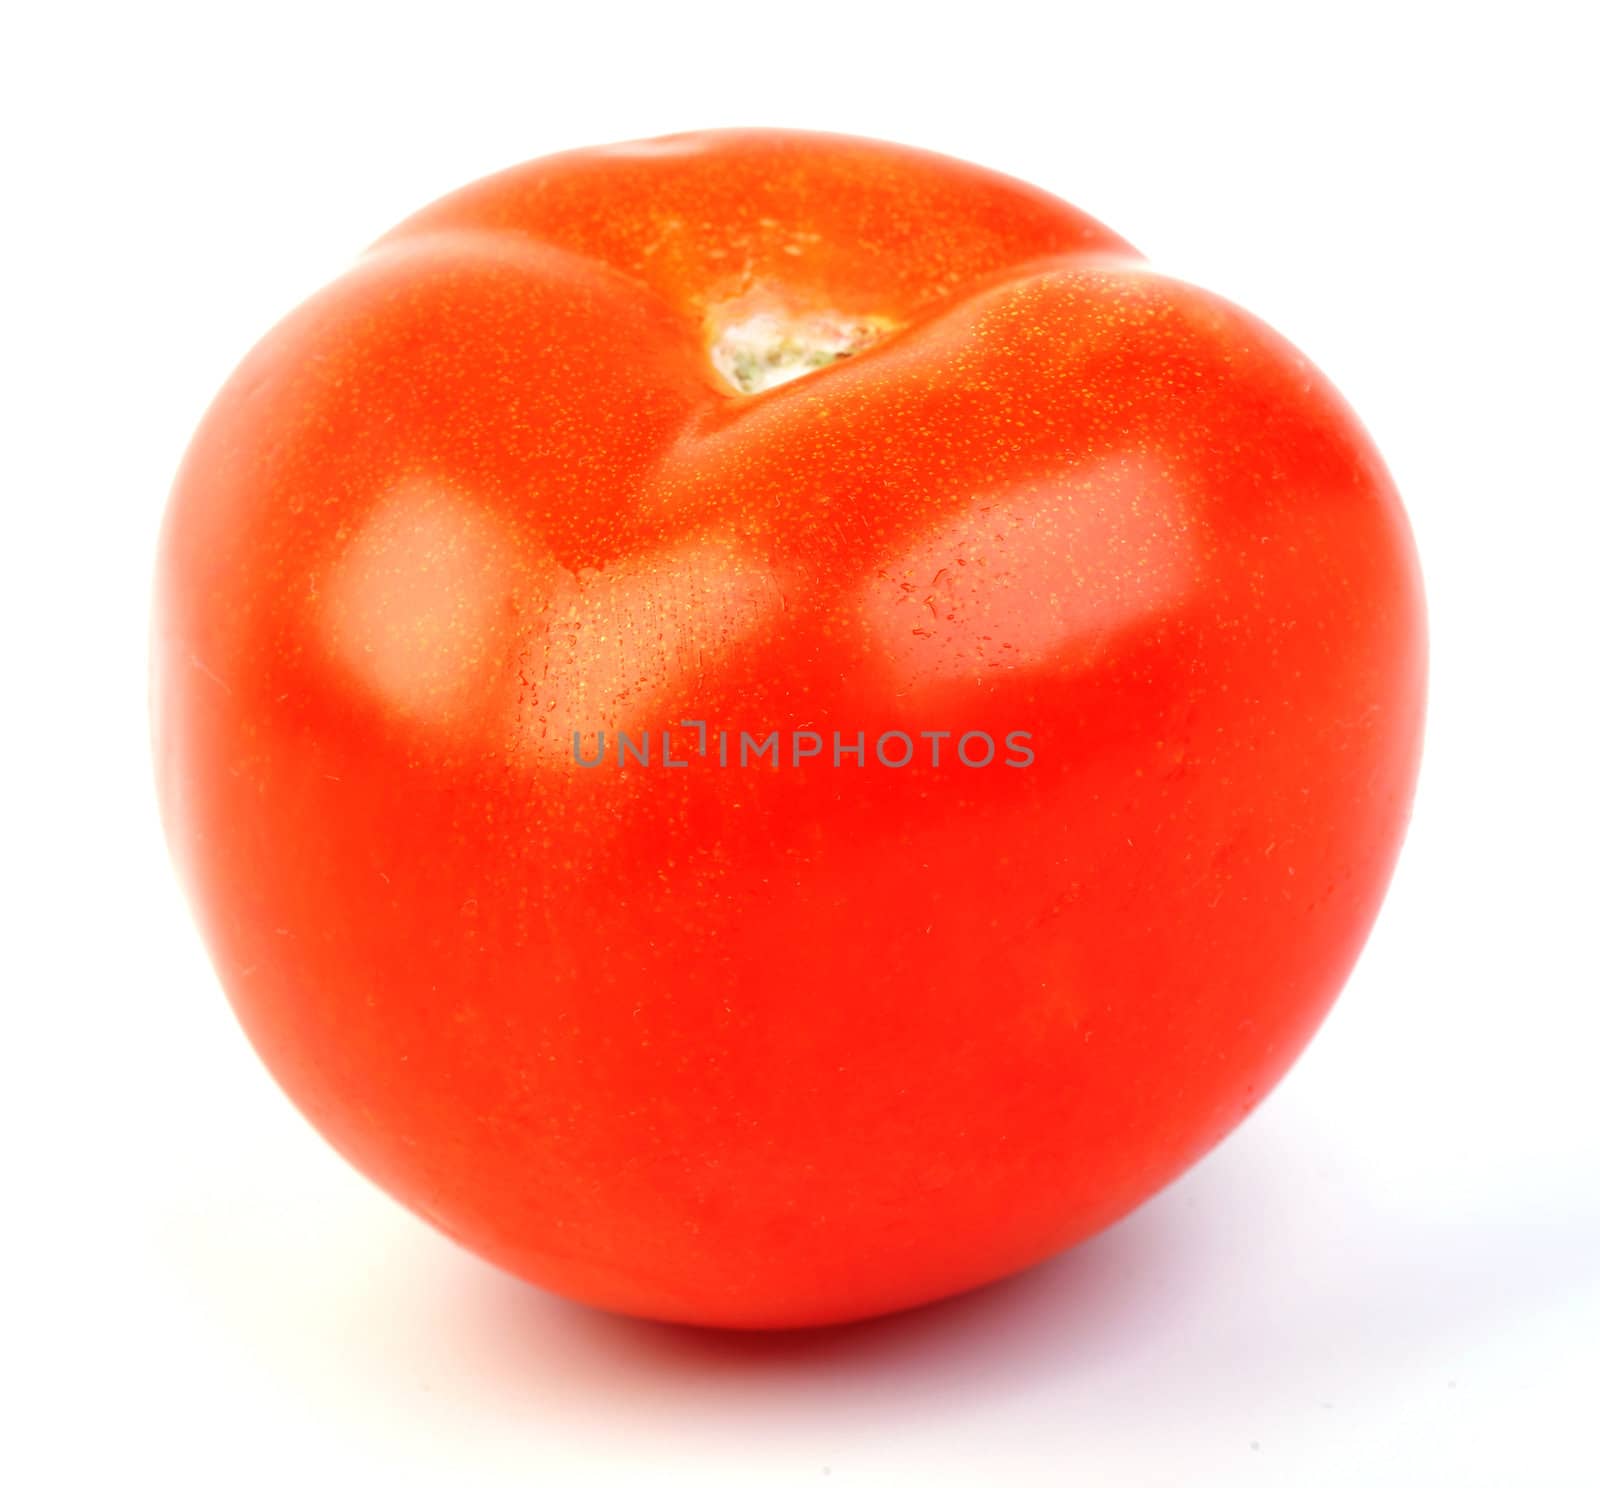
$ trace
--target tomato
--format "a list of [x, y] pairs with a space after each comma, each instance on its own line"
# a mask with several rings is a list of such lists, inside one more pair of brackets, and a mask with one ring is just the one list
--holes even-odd
[[291, 1099], [349, 1161], [435, 1226], [522, 1278], [610, 1310], [735, 1328], [822, 1324], [908, 1307], [1015, 1272], [1110, 1224], [1191, 1165], [1265, 1096], [1325, 1016], [1373, 923], [1408, 816], [1423, 722], [1425, 636], [1418, 568], [1404, 512], [1374, 447], [1326, 380], [1268, 327], [1212, 294], [1156, 274], [1115, 234], [1040, 190], [939, 156], [840, 136], [728, 131], [547, 157], [467, 187], [405, 222], [256, 346], [215, 401], [183, 462], [162, 533], [153, 652], [153, 727], [164, 823], [220, 978], [254, 1046]]

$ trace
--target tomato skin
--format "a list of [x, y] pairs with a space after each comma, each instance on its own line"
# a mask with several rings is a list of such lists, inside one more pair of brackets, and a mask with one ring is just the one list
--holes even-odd
[[[740, 1328], [828, 1324], [922, 1303], [1012, 1273], [1100, 1229], [1158, 1190], [1224, 1136], [1281, 1077], [1337, 996], [1376, 914], [1406, 823], [1421, 743], [1426, 645], [1419, 574], [1403, 510], [1376, 452], [1340, 397], [1286, 342], [1238, 308], [1152, 272], [1114, 234], [1037, 190], [941, 157], [843, 137], [732, 131], [536, 160], [455, 194], [408, 221], [258, 344], [209, 410], [180, 471], [161, 539], [153, 649], [153, 718], [160, 798], [170, 841], [221, 980], [256, 1049], [299, 1108], [356, 1166], [429, 1221], [512, 1272], [598, 1307]], [[580, 769], [571, 732], [677, 730], [683, 719], [745, 731], [1028, 733], [1031, 765], [792, 766]], [[899, 327], [871, 350], [751, 397], [721, 385], [706, 355], [707, 314], [757, 284]]]

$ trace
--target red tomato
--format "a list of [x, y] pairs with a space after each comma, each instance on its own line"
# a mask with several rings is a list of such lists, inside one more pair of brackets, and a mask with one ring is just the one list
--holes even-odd
[[602, 1308], [740, 1328], [830, 1323], [917, 1304], [1012, 1273], [1113, 1222], [1195, 1161], [1264, 1097], [1326, 1014], [1373, 921], [1403, 833], [1418, 760], [1426, 661], [1420, 580], [1405, 516], [1376, 451], [1328, 382], [1268, 327], [1206, 292], [1156, 275], [1110, 231], [1037, 189], [942, 157], [845, 137], [745, 131], [685, 136], [544, 158], [471, 186], [416, 215], [266, 337], [219, 395], [184, 462], [163, 531], [154, 640], [154, 723], [164, 821], [221, 979], [255, 1047], [296, 1104], [350, 1161], [433, 1224], [514, 1273]]

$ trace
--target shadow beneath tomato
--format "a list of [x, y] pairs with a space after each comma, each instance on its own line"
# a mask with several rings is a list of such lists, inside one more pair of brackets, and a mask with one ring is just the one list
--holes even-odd
[[1268, 1141], [1234, 1142], [1122, 1224], [1027, 1273], [955, 1299], [865, 1323], [785, 1333], [726, 1332], [630, 1321], [560, 1302], [474, 1264], [460, 1303], [458, 1343], [470, 1348], [506, 1408], [560, 1409], [576, 1431], [583, 1416], [626, 1432], [637, 1448], [689, 1454], [762, 1442], [812, 1452], [835, 1431], [857, 1451], [873, 1439], [891, 1453], [896, 1434], [982, 1417], [985, 1430], [1004, 1430], [1008, 1419], [1035, 1436], [1041, 1412], [1079, 1422], [1088, 1441], [1163, 1428], [1202, 1431], [1217, 1408], [1247, 1417], [1268, 1407], [1316, 1413], [1396, 1388], [1421, 1392], [1449, 1390], [1479, 1341], [1564, 1302], [1600, 1278], [1600, 1214], [1566, 1215], [1542, 1235], [1519, 1218], [1493, 1214], [1428, 1217], [1375, 1212], [1300, 1155]]
[[283, 1409], [332, 1420], [408, 1461], [505, 1462], [518, 1474], [555, 1461], [621, 1469], [641, 1481], [662, 1464], [685, 1463], [704, 1481], [749, 1481], [750, 1462], [818, 1476], [827, 1468], [868, 1473], [980, 1450], [1002, 1466], [1038, 1451], [1085, 1481], [1116, 1481], [1130, 1441], [1163, 1481], [1189, 1481], [1185, 1453], [1225, 1432], [1230, 1452], [1280, 1428], [1312, 1442], [1396, 1410], [1428, 1416], [1496, 1359], [1500, 1338], [1591, 1300], [1600, 1274], [1600, 1206], [1579, 1207], [1530, 1181], [1523, 1200], [1470, 1187], [1452, 1193], [1384, 1186], [1291, 1116], [1248, 1125], [1193, 1172], [1118, 1226], [1020, 1277], [920, 1310], [836, 1328], [769, 1334], [722, 1332], [632, 1321], [565, 1302], [494, 1271], [359, 1183], [307, 1133], [286, 1127], [258, 1153], [223, 1140], [173, 1191], [158, 1234], [154, 1295], [204, 1348], [245, 1361]]
[[629, 1432], [663, 1435], [684, 1452], [701, 1450], [697, 1437], [749, 1431], [749, 1439], [782, 1437], [785, 1419], [797, 1426], [796, 1440], [814, 1440], [823, 1430], [887, 1430], [1060, 1388], [1066, 1378], [1107, 1380], [1131, 1369], [1177, 1325], [1188, 1300], [1206, 1293], [1209, 1264], [1221, 1242], [1196, 1193], [1185, 1184], [1104, 1233], [1027, 1272], [961, 1296], [886, 1317], [825, 1328], [772, 1332], [728, 1331], [640, 1321], [597, 1312], [547, 1296], [475, 1263], [464, 1278], [457, 1343], [473, 1349], [483, 1377], [497, 1379], [508, 1396], [541, 1397], [540, 1414], [550, 1408], [553, 1385], [565, 1410], [628, 1423]]

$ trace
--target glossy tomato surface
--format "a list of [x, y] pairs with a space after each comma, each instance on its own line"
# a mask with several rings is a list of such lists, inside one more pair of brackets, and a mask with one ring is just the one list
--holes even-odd
[[939, 156], [842, 137], [742, 131], [672, 138], [540, 159], [464, 189], [409, 220], [265, 337], [219, 395], [184, 461], [162, 534], [154, 640], [154, 734], [165, 826], [220, 977], [256, 1049], [300, 1109], [359, 1169], [440, 1228], [516, 1274], [599, 1307], [740, 1328], [830, 1323], [925, 1302], [1021, 1269], [1114, 1221], [1194, 1162], [1264, 1097], [1326, 1014], [1372, 924], [1402, 836], [1418, 761], [1426, 658], [1419, 574], [1404, 514], [1378, 456], [1344, 402], [1294, 348], [1237, 307], [1151, 271], [1119, 237], [1040, 190]]

